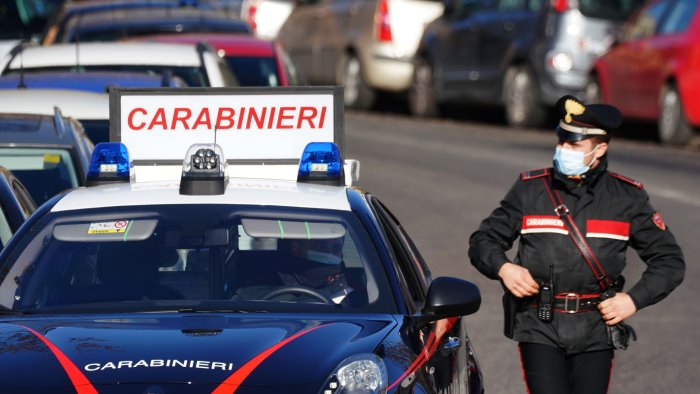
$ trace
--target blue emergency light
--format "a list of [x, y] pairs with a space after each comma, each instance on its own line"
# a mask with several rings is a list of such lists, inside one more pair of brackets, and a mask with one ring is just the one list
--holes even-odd
[[90, 165], [87, 175], [87, 179], [86, 186], [94, 186], [102, 184], [123, 183], [129, 183], [131, 179], [130, 174], [130, 163], [128, 151], [124, 144], [115, 142], [103, 142], [97, 144], [94, 148]]
[[303, 151], [299, 167], [297, 181], [301, 182], [343, 186], [345, 184], [343, 164], [339, 149], [335, 143], [329, 142], [312, 142], [307, 145]]

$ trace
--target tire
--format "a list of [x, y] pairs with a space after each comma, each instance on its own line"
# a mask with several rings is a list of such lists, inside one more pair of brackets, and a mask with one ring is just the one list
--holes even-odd
[[542, 127], [546, 118], [547, 114], [545, 107], [540, 104], [537, 89], [536, 82], [532, 73], [526, 66], [513, 66], [507, 70], [504, 83], [504, 90], [505, 112], [508, 125], [515, 127]]
[[600, 89], [600, 85], [597, 76], [593, 74], [589, 76], [589, 80], [586, 85], [584, 94], [585, 100], [585, 104], [599, 104], [603, 102], [602, 95]]
[[439, 115], [439, 107], [436, 101], [435, 88], [435, 83], [433, 75], [433, 69], [430, 63], [424, 58], [418, 58], [415, 66], [411, 85], [408, 96], [408, 103], [410, 112], [415, 116], [424, 117], [434, 117]]
[[676, 87], [673, 85], [667, 85], [662, 91], [660, 101], [660, 110], [658, 124], [659, 141], [664, 144], [681, 145], [686, 144], [691, 138], [693, 134], [693, 128], [688, 122], [684, 112], [681, 100]]
[[339, 84], [344, 87], [344, 102], [346, 107], [364, 110], [370, 109], [374, 102], [375, 94], [373, 90], [367, 86], [362, 76], [362, 72], [361, 65], [358, 58], [352, 54], [346, 55], [341, 63], [341, 69], [339, 73]]

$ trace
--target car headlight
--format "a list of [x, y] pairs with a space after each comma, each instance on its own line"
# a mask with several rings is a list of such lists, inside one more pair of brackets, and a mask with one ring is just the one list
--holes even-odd
[[368, 354], [359, 354], [343, 360], [331, 375], [322, 389], [320, 394], [375, 394], [386, 393], [388, 382], [388, 374], [383, 360], [376, 355], [367, 353]]

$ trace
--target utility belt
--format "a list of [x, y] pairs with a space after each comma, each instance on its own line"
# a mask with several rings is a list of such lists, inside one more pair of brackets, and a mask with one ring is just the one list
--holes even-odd
[[[600, 295], [601, 294], [582, 294], [569, 292], [567, 293], [559, 293], [554, 296], [552, 304], [552, 310], [562, 313], [570, 313], [570, 314], [583, 312], [598, 311], [597, 305], [602, 301]], [[532, 307], [536, 308], [540, 305], [536, 303], [529, 305]]]

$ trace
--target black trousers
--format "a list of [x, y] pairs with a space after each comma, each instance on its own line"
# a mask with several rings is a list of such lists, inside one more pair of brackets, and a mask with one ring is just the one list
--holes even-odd
[[546, 345], [530, 343], [520, 343], [519, 347], [524, 377], [529, 394], [606, 394], [608, 389], [613, 365], [614, 353], [612, 349], [599, 351], [586, 352], [567, 355], [560, 349]]

